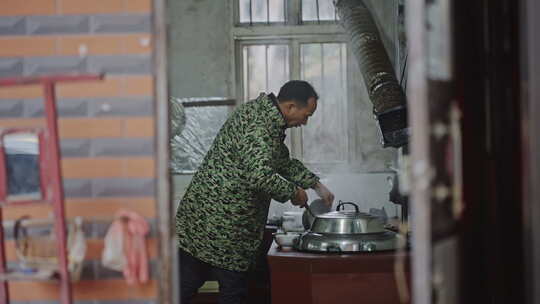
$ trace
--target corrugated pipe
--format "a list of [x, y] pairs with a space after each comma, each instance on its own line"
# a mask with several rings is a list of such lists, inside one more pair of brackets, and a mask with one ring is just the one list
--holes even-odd
[[404, 92], [397, 79], [391, 62], [385, 50], [371, 13], [362, 0], [337, 0], [335, 3], [341, 24], [345, 29], [350, 38], [351, 49], [359, 65], [373, 107], [374, 113], [378, 121], [384, 146], [400, 147], [408, 141], [408, 132], [406, 118], [406, 98]]

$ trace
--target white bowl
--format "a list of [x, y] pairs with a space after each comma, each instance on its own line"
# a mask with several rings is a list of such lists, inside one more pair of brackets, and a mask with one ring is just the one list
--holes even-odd
[[292, 233], [288, 232], [290, 233], [275, 233], [274, 235], [274, 239], [279, 246], [282, 247], [292, 247], [295, 241], [301, 235], [298, 233]]

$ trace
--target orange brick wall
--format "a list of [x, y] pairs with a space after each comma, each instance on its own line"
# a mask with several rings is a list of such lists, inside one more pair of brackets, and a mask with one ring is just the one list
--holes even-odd
[[[105, 80], [80, 83], [60, 84], [57, 88], [60, 136], [62, 144], [62, 171], [66, 196], [66, 217], [82, 216], [87, 220], [88, 248], [82, 281], [73, 284], [75, 301], [87, 303], [153, 303], [156, 298], [156, 278], [154, 273], [150, 282], [140, 286], [128, 286], [119, 274], [108, 273], [101, 268], [99, 261], [103, 245], [103, 236], [108, 223], [101, 220], [105, 217], [111, 217], [119, 209], [134, 210], [147, 218], [154, 228], [148, 239], [149, 252], [154, 264], [157, 253], [155, 188], [154, 109], [153, 95], [154, 81], [152, 70], [151, 0], [0, 0], [0, 19], [5, 26], [0, 26], [0, 77], [31, 76], [59, 73], [105, 73]], [[32, 86], [0, 88], [0, 128], [43, 125], [43, 114], [36, 110], [43, 94], [40, 86]], [[57, 287], [55, 283], [17, 282], [9, 285], [12, 301], [31, 303], [57, 299]], [[47, 217], [51, 210], [47, 205], [3, 207], [4, 220], [13, 220], [25, 214], [38, 219]], [[9, 235], [6, 241], [8, 261], [15, 262], [13, 242]], [[102, 219], [93, 223], [93, 217]]]

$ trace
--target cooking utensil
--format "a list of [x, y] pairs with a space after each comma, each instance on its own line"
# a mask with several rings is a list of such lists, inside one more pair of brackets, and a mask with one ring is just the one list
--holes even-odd
[[305, 229], [308, 230], [310, 229], [312, 224], [314, 220], [317, 216], [328, 212], [331, 211], [331, 206], [329, 206], [321, 199], [317, 199], [310, 203], [312, 204], [304, 211], [304, 212], [302, 216], [302, 223]]
[[310, 205], [306, 203], [306, 205], [304, 205], [304, 206], [309, 213], [312, 217], [315, 217], [314, 213], [312, 212], [309, 206]]

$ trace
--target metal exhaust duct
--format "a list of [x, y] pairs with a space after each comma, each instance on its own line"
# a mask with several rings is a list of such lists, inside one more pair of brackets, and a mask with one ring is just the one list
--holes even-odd
[[407, 114], [405, 94], [396, 77], [393, 67], [382, 42], [378, 30], [371, 13], [362, 0], [336, 0], [335, 5], [342, 25], [350, 38], [351, 49], [359, 65], [372, 104], [375, 117], [377, 121], [383, 146], [400, 147], [408, 143], [409, 133], [407, 125]]

